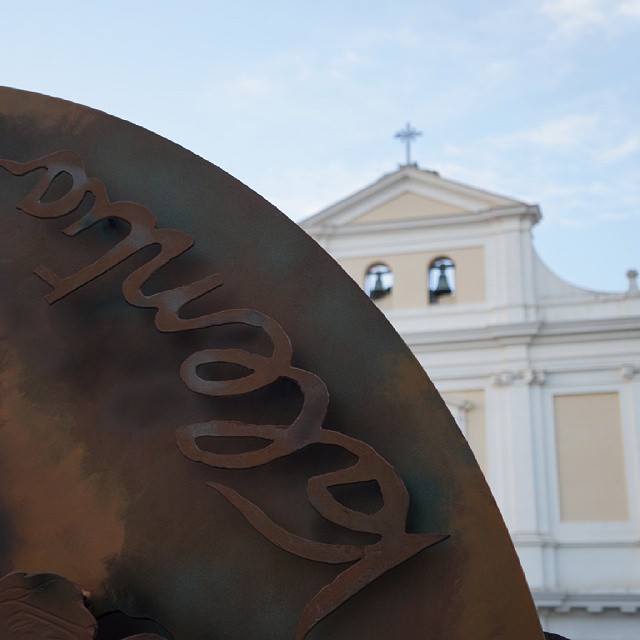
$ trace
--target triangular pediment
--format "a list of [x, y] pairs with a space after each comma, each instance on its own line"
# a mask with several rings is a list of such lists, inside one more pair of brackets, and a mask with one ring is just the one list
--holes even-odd
[[389, 221], [417, 219], [425, 217], [440, 216], [466, 212], [470, 210], [463, 207], [410, 192], [405, 192], [378, 206], [351, 221], [350, 224], [364, 224]]
[[386, 225], [398, 222], [461, 216], [522, 204], [522, 202], [477, 188], [443, 178], [434, 171], [421, 170], [414, 166], [402, 166], [397, 171], [385, 175], [377, 181], [303, 221], [300, 225], [309, 232], [323, 228], [356, 227], [381, 224]]

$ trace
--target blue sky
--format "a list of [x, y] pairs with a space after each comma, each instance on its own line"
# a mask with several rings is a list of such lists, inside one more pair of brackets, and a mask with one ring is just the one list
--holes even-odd
[[374, 180], [403, 160], [403, 147], [392, 136], [408, 120], [423, 132], [413, 152], [421, 167], [437, 169], [444, 176], [541, 205], [544, 218], [535, 233], [535, 245], [546, 263], [567, 280], [593, 289], [625, 290], [625, 270], [640, 264], [640, 0], [489, 0], [332, 2], [162, 2], [35, 2], [4, 3], [0, 20], [0, 84], [36, 91], [82, 103], [135, 122], [177, 142], [234, 174], [297, 221]]

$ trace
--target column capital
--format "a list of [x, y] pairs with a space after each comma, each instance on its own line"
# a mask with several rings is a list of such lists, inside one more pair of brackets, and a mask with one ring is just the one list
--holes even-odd
[[543, 370], [530, 368], [516, 370], [506, 370], [495, 373], [491, 375], [491, 383], [497, 387], [503, 387], [510, 386], [518, 382], [525, 385], [541, 385], [545, 383], [545, 374]]

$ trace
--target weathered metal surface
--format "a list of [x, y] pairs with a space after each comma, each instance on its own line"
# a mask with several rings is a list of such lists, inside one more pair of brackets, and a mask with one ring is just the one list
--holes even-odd
[[50, 574], [29, 575], [19, 572], [13, 572], [0, 579], [0, 639], [5, 640], [95, 640], [158, 640], [170, 638], [169, 634], [161, 636], [154, 633], [126, 633], [137, 626], [159, 626], [151, 621], [140, 621], [124, 616], [119, 617], [119, 626], [105, 624], [104, 620], [99, 624], [85, 605], [85, 598], [78, 586], [61, 576]]
[[[220, 275], [209, 276], [197, 282], [147, 296], [142, 293], [143, 284], [160, 268], [192, 247], [194, 239], [174, 229], [157, 229], [157, 220], [148, 209], [131, 202], [110, 203], [104, 184], [98, 178], [89, 178], [80, 159], [72, 151], [60, 151], [25, 164], [0, 159], [0, 167], [18, 177], [40, 170], [45, 171], [33, 190], [16, 207], [35, 218], [58, 218], [74, 212], [88, 193], [95, 199], [91, 208], [82, 218], [62, 231], [71, 237], [99, 223], [129, 223], [127, 235], [100, 258], [71, 275], [62, 278], [46, 266], [37, 267], [35, 273], [54, 289], [44, 300], [54, 303], [110, 270], [140, 250], [153, 245], [160, 245], [160, 254], [125, 278], [122, 288], [125, 299], [133, 306], [156, 309], [155, 325], [162, 333], [236, 324], [243, 324], [262, 330], [270, 339], [273, 351], [269, 357], [241, 349], [211, 349], [198, 351], [187, 358], [181, 366], [181, 378], [191, 390], [207, 396], [233, 396], [249, 393], [283, 379], [293, 381], [303, 394], [303, 404], [292, 425], [268, 425], [223, 421], [213, 421], [180, 427], [177, 431], [178, 447], [187, 458], [217, 468], [244, 469], [256, 467], [293, 453], [311, 444], [336, 445], [355, 455], [356, 463], [344, 469], [312, 477], [308, 481], [308, 493], [311, 504], [322, 517], [347, 529], [379, 535], [380, 541], [370, 545], [335, 545], [300, 537], [285, 530], [269, 519], [263, 511], [231, 489], [215, 483], [209, 483], [227, 498], [261, 534], [279, 547], [302, 558], [333, 564], [355, 563], [322, 589], [305, 607], [295, 638], [302, 640], [314, 626], [348, 599], [382, 574], [426, 548], [449, 538], [444, 534], [408, 534], [405, 530], [409, 499], [405, 486], [393, 468], [367, 444], [338, 432], [322, 429], [329, 401], [327, 387], [316, 375], [291, 365], [292, 346], [288, 337], [274, 320], [256, 311], [243, 309], [222, 311], [187, 319], [178, 316], [183, 306], [222, 285]], [[374, 481], [380, 488], [383, 504], [375, 513], [367, 514], [341, 505], [330, 492], [331, 487]], [[271, 443], [254, 451], [224, 455], [201, 450], [196, 441], [204, 437], [244, 437], [260, 437]], [[198, 374], [197, 367], [213, 363], [225, 363], [244, 367], [249, 373], [243, 377], [225, 380], [205, 380]], [[71, 177], [71, 183], [65, 195], [51, 202], [42, 199], [62, 173]]]
[[15, 572], [0, 579], [0, 637], [4, 640], [48, 640], [52, 638], [59, 640], [93, 640], [97, 627], [96, 621], [84, 605], [82, 592], [76, 585], [58, 576], [49, 574], [31, 575]]
[[151, 616], [181, 640], [212, 638], [457, 638], [541, 640], [542, 634], [513, 547], [475, 461], [436, 392], [405, 345], [357, 287], [321, 249], [271, 206], [225, 173], [153, 134], [83, 107], [11, 90], [0, 92], [0, 208], [6, 225], [1, 247], [2, 423], [0, 430], [0, 569], [60, 572], [91, 593], [94, 614], [114, 609]]
[[120, 611], [114, 611], [103, 615], [97, 620], [98, 626], [95, 640], [175, 640], [172, 634], [171, 634], [155, 621], [147, 617], [135, 617], [129, 616]]

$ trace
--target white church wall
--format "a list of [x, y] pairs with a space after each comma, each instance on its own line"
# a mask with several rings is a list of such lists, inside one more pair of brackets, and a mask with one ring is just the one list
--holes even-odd
[[[379, 305], [416, 356], [444, 398], [474, 452], [511, 533], [545, 627], [575, 640], [640, 640], [640, 400], [640, 295], [631, 284], [628, 292], [606, 293], [579, 289], [555, 275], [539, 260], [532, 243], [532, 228], [541, 217], [538, 207], [510, 200], [485, 204], [490, 208], [438, 216], [435, 205], [420, 219], [416, 197], [406, 201], [412, 219], [394, 219], [393, 201], [421, 181], [421, 187], [411, 193], [446, 199], [452, 183], [413, 168], [404, 168], [314, 217], [318, 225], [312, 233], [361, 285], [366, 266], [385, 257], [394, 262], [395, 287], [412, 289], [397, 307], [383, 300]], [[449, 255], [456, 263], [456, 282], [483, 274], [484, 298], [454, 296], [445, 304], [429, 304], [425, 289], [427, 264], [434, 255]], [[454, 256], [474, 248], [481, 250], [482, 264], [455, 260]], [[463, 191], [469, 207], [482, 201], [477, 190]], [[373, 205], [379, 207], [374, 216], [365, 216]]]

